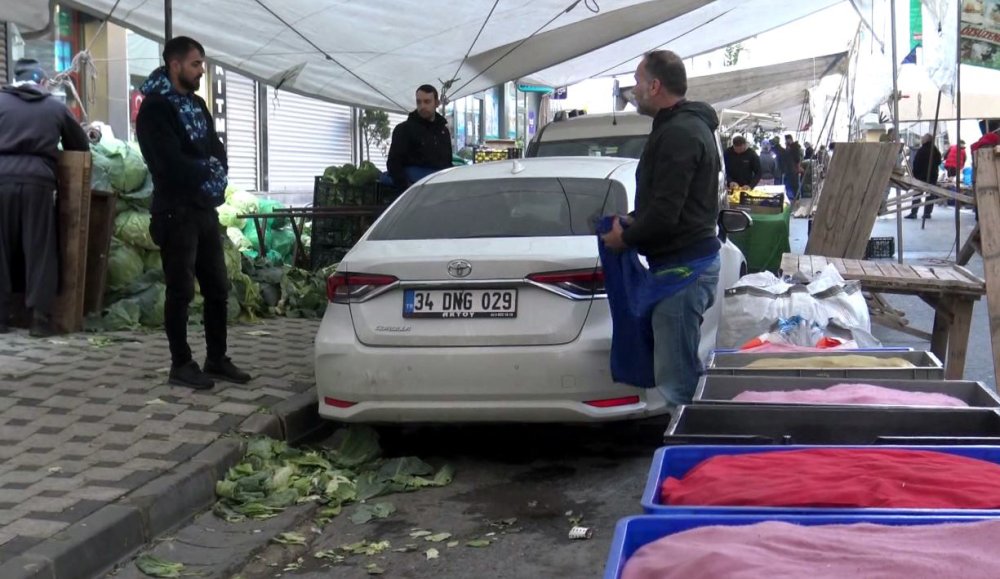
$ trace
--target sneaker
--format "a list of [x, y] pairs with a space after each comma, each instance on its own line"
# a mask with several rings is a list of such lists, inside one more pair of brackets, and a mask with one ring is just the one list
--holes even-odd
[[252, 378], [249, 374], [236, 367], [228, 356], [224, 356], [217, 360], [206, 359], [204, 367], [207, 374], [219, 380], [243, 384], [249, 382]]
[[904, 216], [904, 219], [917, 219], [917, 214], [913, 213], [907, 214], [909, 215]]
[[206, 390], [214, 387], [214, 381], [205, 374], [194, 360], [180, 366], [174, 366], [170, 368], [168, 383], [174, 385], [188, 387], [197, 390]]

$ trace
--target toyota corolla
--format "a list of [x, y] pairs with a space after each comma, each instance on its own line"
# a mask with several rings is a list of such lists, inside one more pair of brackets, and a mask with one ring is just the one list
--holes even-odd
[[[628, 158], [528, 158], [448, 169], [423, 179], [395, 201], [343, 259], [327, 284], [329, 303], [315, 341], [315, 366], [320, 412], [325, 418], [353, 422], [466, 422], [489, 421], [576, 422], [640, 418], [665, 412], [665, 402], [658, 392], [615, 383], [610, 376], [609, 357], [612, 328], [594, 230], [596, 220], [603, 215], [628, 212], [634, 199], [636, 161]], [[738, 279], [745, 260], [738, 248], [728, 241], [723, 246], [719, 297], [704, 319], [702, 354], [714, 347], [724, 289]]]

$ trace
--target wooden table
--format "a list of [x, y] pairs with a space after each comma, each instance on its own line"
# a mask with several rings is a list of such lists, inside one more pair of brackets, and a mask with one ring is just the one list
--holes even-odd
[[931, 338], [931, 351], [945, 362], [945, 378], [958, 380], [963, 376], [974, 303], [986, 293], [986, 282], [961, 266], [953, 265], [934, 267], [790, 254], [785, 253], [782, 258], [781, 271], [788, 276], [800, 271], [810, 280], [828, 264], [833, 264], [844, 279], [861, 281], [862, 289], [868, 292], [917, 296], [936, 310]]

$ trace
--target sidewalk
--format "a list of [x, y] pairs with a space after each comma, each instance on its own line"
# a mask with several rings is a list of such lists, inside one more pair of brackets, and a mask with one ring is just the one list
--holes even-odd
[[[88, 531], [86, 518], [101, 515], [109, 504], [133, 506], [143, 520], [143, 532], [136, 546], [153, 537], [150, 509], [163, 509], [162, 500], [176, 490], [165, 488], [157, 498], [147, 485], [194, 458], [217, 471], [238, 448], [238, 442], [223, 435], [240, 430], [283, 434], [279, 418], [311, 413], [310, 428], [316, 424], [312, 369], [313, 342], [319, 321], [280, 318], [253, 325], [230, 326], [230, 354], [235, 363], [255, 375], [248, 385], [221, 383], [206, 393], [165, 385], [169, 356], [164, 333], [123, 332], [106, 334], [77, 334], [41, 340], [29, 338], [23, 329], [0, 337], [0, 575], [6, 575], [12, 564], [32, 560], [37, 570], [49, 566], [42, 576], [69, 577], [47, 553], [50, 546], [80, 540]], [[189, 338], [199, 364], [204, 356], [203, 333], [193, 325]], [[219, 439], [211, 457], [195, 458]], [[115, 562], [94, 560], [95, 570]], [[89, 524], [90, 532], [99, 532], [101, 525]], [[137, 489], [146, 500], [134, 500]], [[174, 514], [186, 518], [194, 512]]]

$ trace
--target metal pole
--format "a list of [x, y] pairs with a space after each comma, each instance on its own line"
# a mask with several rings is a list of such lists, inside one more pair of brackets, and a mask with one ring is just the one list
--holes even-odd
[[[892, 99], [892, 103], [894, 134], [892, 141], [893, 143], [900, 142], [898, 101], [897, 72], [898, 65], [897, 58], [896, 0], [891, 0], [890, 6], [891, 12], [891, 34], [892, 74], [892, 84], [893, 88]], [[897, 232], [897, 262], [902, 264], [903, 260], [903, 233], [902, 210], [902, 203], [898, 200], [901, 195], [901, 190], [895, 186], [897, 197], [896, 210]]]
[[173, 36], [172, 13], [172, 0], [164, 0], [164, 10], [165, 34], [164, 36], [165, 42], [170, 40]]
[[[957, 13], [956, 64], [955, 104], [956, 108], [956, 142], [954, 146], [958, 147], [956, 158], [957, 171], [956, 176], [956, 191], [961, 193], [962, 173], [965, 163], [960, 163], [964, 149], [961, 145], [961, 93], [960, 86], [961, 72], [961, 38], [962, 22], [963, 2], [957, 2]], [[961, 248], [960, 231], [961, 227], [960, 202], [956, 199], [954, 203], [955, 213], [955, 245], [956, 257]]]

